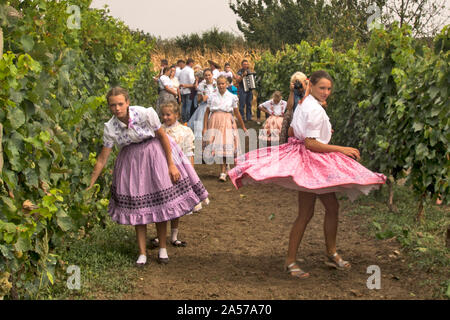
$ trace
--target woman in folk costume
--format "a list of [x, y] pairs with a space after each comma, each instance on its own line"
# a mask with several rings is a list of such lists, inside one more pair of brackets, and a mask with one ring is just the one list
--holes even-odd
[[112, 220], [120, 224], [135, 226], [139, 250], [140, 254], [136, 263], [141, 266], [147, 263], [146, 240], [147, 224], [156, 223], [160, 247], [157, 259], [158, 263], [167, 263], [169, 259], [167, 254], [166, 245], [167, 222], [190, 213], [196, 206], [208, 197], [207, 192], [189, 161], [175, 142], [167, 136], [156, 113], [153, 109], [139, 106], [130, 106], [129, 94], [124, 88], [114, 87], [108, 93], [106, 97], [110, 111], [114, 115], [104, 126], [103, 140], [104, 144], [93, 171], [88, 189], [92, 188], [107, 162], [113, 147], [118, 146], [120, 150], [117, 156], [114, 166], [111, 194], [108, 210]]
[[260, 130], [259, 139], [270, 143], [271, 145], [278, 144], [279, 140], [279, 136], [281, 129], [283, 120], [283, 116], [285, 112], [287, 104], [286, 101], [282, 100], [282, 96], [280, 91], [275, 91], [271, 99], [259, 105], [258, 108], [270, 115], [263, 125], [263, 129]]
[[223, 76], [219, 76], [217, 80], [218, 92], [213, 93], [208, 98], [207, 105], [204, 117], [203, 134], [204, 140], [206, 145], [204, 153], [204, 158], [206, 163], [210, 163], [215, 162], [221, 164], [221, 172], [219, 178], [220, 181], [226, 181], [226, 176], [227, 164], [234, 164], [234, 158], [240, 153], [240, 145], [238, 132], [235, 117], [238, 121], [246, 134], [247, 130], [238, 109], [238, 98], [227, 90], [227, 79]]
[[328, 144], [331, 138], [332, 130], [328, 117], [320, 102], [325, 102], [331, 92], [332, 80], [328, 73], [324, 71], [317, 71], [310, 76], [310, 93], [296, 109], [289, 131], [290, 137], [288, 143], [273, 147], [255, 150], [236, 159], [237, 166], [228, 173], [234, 185], [238, 188], [246, 184], [255, 183], [274, 183], [290, 189], [298, 190], [298, 200], [299, 212], [291, 230], [287, 255], [285, 262], [285, 269], [292, 277], [305, 278], [310, 275], [300, 268], [296, 259], [298, 249], [307, 225], [313, 216], [316, 198], [319, 198], [325, 208], [325, 216], [324, 227], [327, 263], [340, 270], [350, 269], [351, 265], [337, 253], [336, 244], [339, 205], [335, 193], [344, 192], [352, 201], [360, 194], [368, 194], [370, 190], [375, 189], [385, 183], [386, 177], [381, 174], [372, 172], [357, 162], [360, 158], [359, 151], [354, 148]]

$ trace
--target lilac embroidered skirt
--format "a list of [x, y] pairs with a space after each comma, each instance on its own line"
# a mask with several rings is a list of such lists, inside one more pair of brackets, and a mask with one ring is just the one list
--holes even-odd
[[171, 145], [173, 160], [180, 173], [181, 177], [177, 183], [173, 184], [170, 178], [165, 153], [159, 139], [155, 138], [149, 139], [142, 142], [128, 145], [122, 148], [117, 157], [114, 168], [110, 202], [108, 210], [112, 220], [120, 224], [131, 225], [141, 225], [172, 220], [180, 217], [192, 211], [195, 206], [208, 197], [207, 192], [191, 164], [171, 137], [168, 137]]

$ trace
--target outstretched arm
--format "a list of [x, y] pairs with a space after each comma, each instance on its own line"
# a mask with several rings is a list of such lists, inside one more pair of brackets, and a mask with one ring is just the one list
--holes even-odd
[[107, 162], [107, 161], [112, 150], [112, 148], [110, 148], [103, 146], [103, 147], [97, 159], [97, 161], [94, 167], [89, 186], [87, 189], [88, 190], [92, 188], [102, 171]]

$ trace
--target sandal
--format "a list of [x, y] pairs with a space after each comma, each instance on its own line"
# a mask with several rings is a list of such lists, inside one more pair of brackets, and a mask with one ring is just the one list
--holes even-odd
[[221, 173], [219, 179], [221, 181], [225, 182], [226, 180], [226, 173]]
[[156, 237], [152, 238], [150, 240], [150, 247], [151, 249], [158, 248], [159, 246], [159, 239]]
[[310, 274], [306, 272], [305, 272], [298, 266], [296, 262], [294, 262], [287, 266], [285, 266], [285, 272], [289, 273], [292, 277], [295, 277], [301, 279], [308, 278]]
[[338, 254], [336, 251], [335, 253], [331, 255], [327, 255], [327, 257], [329, 261], [325, 261], [325, 264], [328, 266], [335, 268], [339, 270], [348, 270], [351, 268], [351, 264], [347, 261], [343, 260]]
[[187, 245], [188, 244], [184, 241], [177, 240], [173, 241], [170, 243], [175, 247], [186, 247]]

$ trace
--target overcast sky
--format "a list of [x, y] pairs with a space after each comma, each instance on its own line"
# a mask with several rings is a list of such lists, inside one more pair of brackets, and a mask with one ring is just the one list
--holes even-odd
[[120, 0], [93, 0], [91, 7], [96, 8], [102, 8], [106, 4], [108, 5], [112, 16], [120, 19], [126, 23], [132, 29], [139, 29], [158, 37], [169, 38], [179, 36], [183, 34], [198, 33], [209, 30], [215, 27], [222, 31], [228, 31], [236, 34], [240, 34], [236, 24], [237, 17], [228, 6], [229, 0]]

